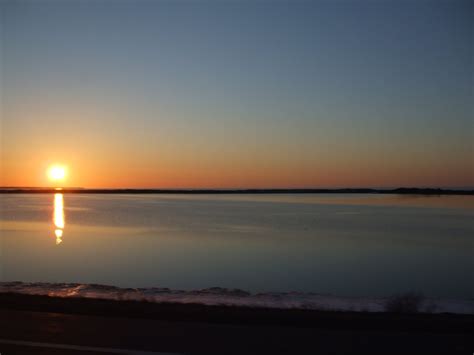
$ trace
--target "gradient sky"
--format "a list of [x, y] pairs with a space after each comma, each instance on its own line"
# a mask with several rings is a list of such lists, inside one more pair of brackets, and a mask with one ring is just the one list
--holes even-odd
[[257, 1], [76, 1], [1, 1], [1, 159], [0, 186], [49, 186], [45, 173], [49, 164], [59, 162], [69, 166], [68, 186], [101, 187], [305, 187], [474, 186], [473, 66], [474, 6], [472, 1]]

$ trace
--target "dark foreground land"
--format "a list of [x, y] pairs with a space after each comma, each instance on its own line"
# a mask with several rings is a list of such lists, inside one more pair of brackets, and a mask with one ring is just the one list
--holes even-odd
[[6, 294], [0, 294], [0, 351], [1, 355], [14, 354], [102, 354], [106, 353], [135, 354], [179, 353], [202, 354], [444, 354], [472, 354], [474, 350], [474, 315], [434, 314], [396, 314], [312, 311], [308, 310], [286, 310], [174, 304], [160, 304], [131, 301], [115, 301]]

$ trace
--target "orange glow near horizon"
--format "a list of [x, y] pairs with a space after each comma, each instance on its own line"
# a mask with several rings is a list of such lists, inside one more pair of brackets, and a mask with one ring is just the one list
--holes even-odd
[[[11, 187], [46, 187], [65, 188], [72, 187], [95, 188], [307, 188], [372, 187], [425, 186], [429, 187], [460, 186], [472, 186], [472, 174], [468, 165], [450, 163], [450, 169], [446, 169], [447, 164], [443, 166], [424, 166], [420, 163], [416, 168], [411, 163], [403, 167], [394, 160], [390, 166], [369, 162], [357, 165], [346, 161], [328, 162], [322, 159], [316, 163], [305, 162], [273, 161], [269, 158], [264, 164], [254, 166], [251, 162], [232, 161], [232, 166], [227, 162], [218, 161], [214, 162], [205, 161], [195, 164], [189, 160], [178, 160], [180, 164], [163, 160], [158, 164], [150, 160], [143, 161], [139, 159], [133, 161], [122, 156], [122, 162], [113, 155], [108, 159], [101, 156], [94, 160], [76, 158], [70, 162], [74, 169], [73, 175], [69, 166], [64, 172], [56, 171], [50, 175], [50, 170], [54, 165], [27, 161], [23, 164], [10, 165], [4, 164], [0, 178], [0, 186]], [[45, 160], [41, 156], [38, 160]], [[52, 175], [58, 178], [52, 179]]]
[[[223, 150], [212, 154], [205, 149], [197, 155], [186, 149], [174, 150], [169, 147], [156, 152], [150, 147], [144, 151], [124, 151], [114, 145], [104, 148], [88, 144], [83, 146], [69, 145], [64, 140], [61, 147], [46, 145], [29, 156], [14, 150], [2, 152], [5, 156], [0, 167], [0, 186], [11, 187], [90, 188], [307, 188], [370, 187], [398, 187], [402, 186], [440, 187], [455, 186], [464, 187], [472, 185], [472, 167], [464, 161], [466, 155], [461, 154], [451, 159], [446, 156], [439, 156], [438, 160], [431, 162], [413, 153], [409, 156], [402, 146], [395, 156], [388, 158], [381, 162], [375, 152], [352, 154], [336, 151], [326, 152], [317, 150], [307, 155], [298, 155], [298, 159], [294, 158], [299, 153], [275, 156], [276, 147], [267, 152], [254, 153], [245, 150], [233, 155]], [[354, 155], [361, 158], [354, 159]]]

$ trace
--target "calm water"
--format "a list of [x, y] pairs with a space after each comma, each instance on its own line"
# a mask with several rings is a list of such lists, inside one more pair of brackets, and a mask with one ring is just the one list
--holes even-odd
[[0, 241], [0, 280], [4, 281], [100, 283], [125, 287], [165, 287], [183, 289], [196, 289], [216, 286], [243, 289], [255, 292], [266, 291], [295, 291], [325, 293], [348, 296], [382, 296], [412, 290], [423, 292], [426, 296], [474, 298], [474, 218], [474, 196], [429, 197], [384, 195], [98, 195], [44, 194], [20, 195], [0, 195], [1, 208]]

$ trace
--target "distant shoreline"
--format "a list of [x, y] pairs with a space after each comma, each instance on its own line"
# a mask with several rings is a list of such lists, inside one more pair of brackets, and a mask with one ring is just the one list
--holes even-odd
[[64, 188], [60, 189], [50, 188], [36, 188], [28, 187], [24, 188], [16, 187], [0, 187], [0, 194], [19, 194], [56, 193], [95, 194], [390, 194], [413, 195], [474, 195], [474, 189], [464, 189], [460, 190], [432, 188], [406, 188], [384, 189], [362, 188], [319, 189], [306, 188], [296, 189], [199, 189], [141, 189], [125, 188], [121, 189], [87, 188]]

